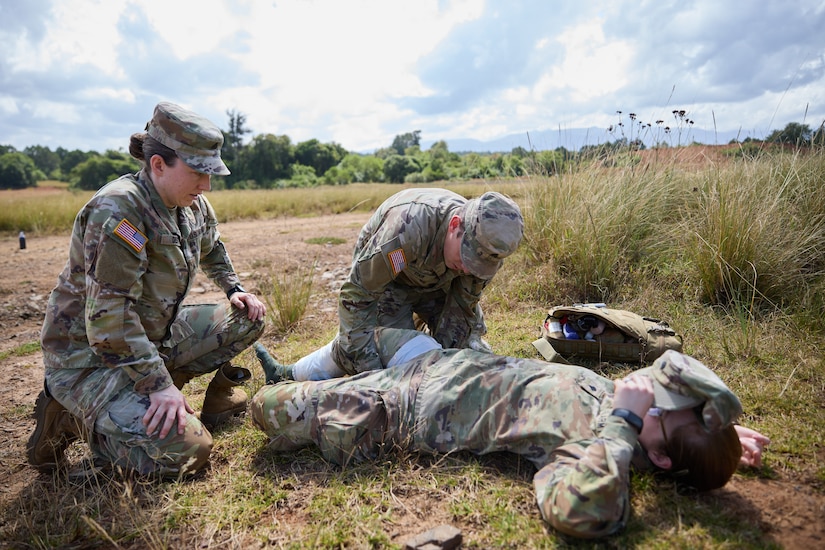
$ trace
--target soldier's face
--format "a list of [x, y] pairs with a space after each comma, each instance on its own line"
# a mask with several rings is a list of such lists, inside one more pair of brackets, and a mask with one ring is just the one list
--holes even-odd
[[166, 207], [182, 207], [191, 206], [199, 194], [211, 190], [211, 179], [210, 175], [199, 172], [191, 168], [178, 158], [173, 166], [166, 165], [159, 156], [155, 155], [151, 161], [153, 181]]
[[[691, 408], [686, 410], [670, 411], [663, 411], [657, 415], [651, 415], [650, 412], [644, 418], [642, 431], [639, 436], [639, 441], [648, 452], [650, 458], [656, 465], [662, 467], [651, 454], [654, 453], [665, 453], [665, 451], [669, 437], [676, 429], [682, 426], [697, 422], [696, 414]], [[668, 470], [669, 466], [664, 468]]]
[[464, 232], [460, 217], [454, 215], [450, 222], [444, 245], [444, 260], [446, 265], [449, 269], [457, 271], [461, 273], [468, 273], [462, 262], [460, 250]]

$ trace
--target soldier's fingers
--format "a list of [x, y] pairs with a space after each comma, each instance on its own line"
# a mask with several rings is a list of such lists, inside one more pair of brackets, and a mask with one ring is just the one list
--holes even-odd
[[187, 409], [191, 409], [190, 408], [187, 402], [178, 410], [177, 421], [177, 430], [179, 435], [184, 435], [185, 429], [187, 422], [187, 412], [194, 412]]
[[177, 415], [173, 414], [174, 409], [164, 414], [163, 420], [163, 424], [160, 431], [159, 435], [159, 439], [163, 439], [167, 436], [175, 422]]
[[157, 430], [160, 418], [160, 416], [156, 410], [149, 419], [149, 421], [146, 426], [146, 430], [147, 434], [151, 436], [155, 434]]
[[142, 422], [147, 429], [147, 433], [152, 433], [149, 429], [150, 424], [153, 418], [158, 407], [155, 403], [150, 404], [150, 405], [142, 419]]

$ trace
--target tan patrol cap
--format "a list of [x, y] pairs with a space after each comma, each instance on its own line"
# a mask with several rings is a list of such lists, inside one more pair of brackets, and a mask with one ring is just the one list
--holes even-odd
[[149, 136], [173, 150], [191, 168], [199, 172], [216, 175], [229, 175], [230, 171], [219, 156], [224, 139], [221, 130], [206, 118], [170, 102], [161, 102], [156, 105], [152, 119], [147, 123], [146, 130]]
[[523, 236], [523, 219], [518, 204], [498, 192], [487, 192], [477, 198], [471, 199], [463, 206], [464, 235], [460, 251], [462, 263], [471, 274], [482, 279], [488, 280], [492, 278], [501, 266], [503, 259], [515, 252]]
[[654, 406], [664, 410], [680, 410], [702, 406], [702, 418], [706, 427], [713, 431], [729, 426], [743, 412], [741, 404], [737, 397], [714, 372], [694, 358], [673, 350], [668, 350], [649, 367], [641, 369], [637, 372], [649, 375], [654, 380]]

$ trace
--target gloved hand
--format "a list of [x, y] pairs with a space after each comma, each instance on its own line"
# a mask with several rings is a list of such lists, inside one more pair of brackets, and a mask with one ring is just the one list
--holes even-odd
[[474, 350], [491, 354], [494, 352], [492, 348], [487, 341], [486, 341], [479, 335], [474, 334], [469, 337], [469, 347]]

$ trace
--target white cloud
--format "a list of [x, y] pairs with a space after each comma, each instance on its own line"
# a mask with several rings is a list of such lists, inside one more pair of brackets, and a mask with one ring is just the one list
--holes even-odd
[[421, 129], [423, 139], [487, 138], [542, 129], [608, 126], [616, 122], [616, 110], [633, 111], [648, 120], [668, 117], [672, 108], [688, 108], [699, 127], [767, 132], [793, 121], [804, 121], [817, 128], [825, 114], [825, 12], [820, 0], [801, 0], [791, 5], [779, 0], [747, 1], [733, 5], [714, 0], [641, 2], [626, 0], [598, 3], [532, 0], [90, 0], [31, 0], [0, 21], [0, 139], [19, 148], [34, 144], [98, 150], [124, 145], [129, 134], [143, 124], [158, 99], [177, 101], [224, 125], [229, 108], [243, 113], [253, 133], [287, 134], [294, 143], [312, 138], [336, 142], [351, 150], [369, 150], [388, 145], [396, 134]]
[[631, 73], [630, 66], [634, 53], [632, 45], [624, 40], [608, 41], [603, 34], [601, 19], [594, 19], [569, 27], [559, 34], [554, 43], [564, 51], [563, 62], [559, 65], [552, 67], [541, 78], [535, 86], [534, 97], [537, 101], [548, 99], [551, 92], [563, 91], [566, 99], [573, 102], [584, 102], [616, 92], [626, 85]]
[[30, 43], [24, 51], [18, 51], [20, 64], [30, 70], [49, 71], [58, 68], [62, 71], [69, 70], [74, 66], [90, 65], [108, 74], [115, 74], [118, 70], [116, 50], [122, 39], [114, 24], [123, 9], [122, 3], [103, 0], [66, 0], [54, 4], [45, 40], [33, 48]]

